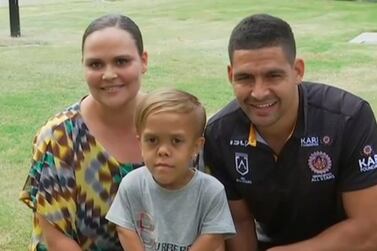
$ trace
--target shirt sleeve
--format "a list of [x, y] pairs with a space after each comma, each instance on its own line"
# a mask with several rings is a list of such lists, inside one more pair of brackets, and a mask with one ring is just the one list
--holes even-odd
[[[221, 154], [221, 150], [219, 146], [220, 142], [215, 142], [215, 139], [212, 134], [212, 128], [207, 127], [205, 133], [205, 142], [203, 150], [203, 156], [204, 168], [205, 172], [210, 174], [215, 177], [224, 185], [226, 194], [228, 200], [238, 200], [243, 198], [240, 195], [237, 191], [235, 183], [232, 180], [228, 170], [227, 171], [226, 163]], [[223, 154], [229, 154], [228, 152]]]
[[72, 153], [68, 143], [67, 137], [64, 133], [64, 124], [56, 131], [46, 125], [35, 138], [33, 143], [33, 156], [30, 170], [23, 189], [20, 195], [20, 200], [34, 210], [33, 240], [37, 241], [41, 240], [41, 232], [40, 227], [36, 218], [36, 214], [40, 215], [64, 234], [77, 241], [77, 232], [75, 223], [76, 215], [75, 191], [76, 187], [73, 164], [67, 160], [72, 160]]
[[371, 108], [367, 102], [363, 102], [355, 116], [350, 117], [345, 129], [343, 136], [345, 140], [343, 144], [344, 147], [342, 151], [342, 167], [340, 171], [341, 183], [341, 187], [342, 191], [351, 191], [366, 188], [377, 184], [377, 127], [375, 118]]
[[120, 185], [116, 195], [105, 218], [109, 220], [109, 221], [121, 227], [136, 231], [136, 225], [132, 217], [132, 211], [129, 194], [130, 189], [128, 182], [132, 181], [128, 178], [133, 175], [128, 174], [127, 176], [123, 178]]
[[224, 189], [222, 189], [213, 195], [209, 201], [206, 208], [206, 212], [204, 214], [204, 218], [201, 230], [201, 234], [223, 234], [227, 238], [231, 237], [236, 233], [233, 221], [230, 212]]

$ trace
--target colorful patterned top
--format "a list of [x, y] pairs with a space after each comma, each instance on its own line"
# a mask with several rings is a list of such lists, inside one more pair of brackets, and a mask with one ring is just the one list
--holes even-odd
[[[49, 120], [41, 129], [34, 139], [32, 165], [21, 195], [20, 199], [37, 213], [43, 216], [58, 229], [70, 238], [75, 240], [83, 250], [94, 251], [110, 251], [122, 250], [121, 246], [117, 237], [115, 225], [106, 220], [105, 216], [116, 193], [122, 177], [132, 170], [143, 164], [121, 164], [102, 147], [90, 133], [80, 113], [80, 104], [76, 103], [63, 112], [58, 114]], [[41, 230], [36, 217], [34, 217], [32, 242], [29, 249], [33, 251], [48, 250], [43, 241]]]

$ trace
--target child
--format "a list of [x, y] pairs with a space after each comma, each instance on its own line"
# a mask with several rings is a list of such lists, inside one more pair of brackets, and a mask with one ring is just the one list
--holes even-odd
[[228, 206], [223, 185], [214, 178], [193, 168], [192, 164], [204, 143], [203, 132], [206, 121], [205, 110], [196, 97], [186, 92], [175, 90], [166, 90], [149, 94], [141, 102], [136, 110], [135, 124], [141, 146], [142, 156], [146, 165], [129, 173], [122, 181], [116, 196], [106, 218], [117, 225], [118, 235], [124, 249], [133, 251], [152, 250], [208, 251], [222, 249], [224, 237], [235, 234], [235, 230]]

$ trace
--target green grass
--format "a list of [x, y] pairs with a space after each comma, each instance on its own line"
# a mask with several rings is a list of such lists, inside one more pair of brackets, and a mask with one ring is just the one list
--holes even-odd
[[0, 182], [0, 250], [25, 250], [30, 238], [31, 224], [31, 211], [16, 200], [29, 168], [32, 138], [36, 131], [51, 115], [77, 100], [88, 91], [82, 77], [80, 44], [82, 32], [90, 21], [97, 16], [111, 12], [120, 12], [129, 15], [140, 25], [144, 35], [145, 45], [150, 57], [149, 68], [143, 85], [145, 90], [150, 90], [164, 86], [173, 86], [187, 90], [198, 96], [206, 106], [210, 115], [232, 99], [232, 92], [227, 80], [226, 71], [228, 38], [232, 28], [243, 17], [252, 13], [265, 12], [280, 16], [290, 22], [296, 35], [299, 55], [306, 60], [306, 80], [325, 82], [347, 89], [367, 99], [377, 112], [377, 50], [376, 46], [349, 44], [348, 41], [361, 32], [376, 31], [377, 15], [377, 5], [363, 1], [299, 0], [240, 0], [236, 1], [222, 0], [126, 0], [122, 1], [76, 0], [41, 0], [39, 5], [25, 5], [20, 7], [22, 38], [10, 38], [8, 8], [4, 7], [0, 8]]

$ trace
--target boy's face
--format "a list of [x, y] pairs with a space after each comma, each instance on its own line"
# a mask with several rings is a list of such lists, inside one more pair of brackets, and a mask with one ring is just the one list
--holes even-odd
[[169, 189], [178, 189], [182, 187], [190, 181], [193, 175], [192, 166], [192, 162], [194, 158], [200, 150], [204, 142], [204, 138], [197, 135], [198, 128], [195, 124], [198, 119], [194, 112], [188, 113], [162, 112], [149, 115], [146, 120], [140, 136], [142, 155], [146, 165], [152, 174], [156, 182], [163, 187]]

